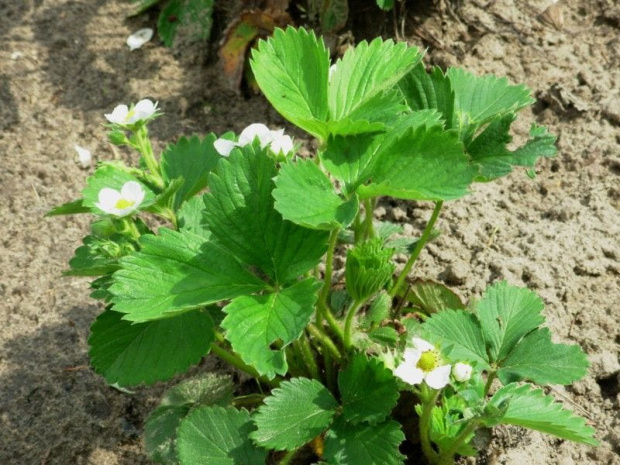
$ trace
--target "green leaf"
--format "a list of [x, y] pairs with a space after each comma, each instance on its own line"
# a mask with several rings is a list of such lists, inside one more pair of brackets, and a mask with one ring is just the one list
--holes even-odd
[[401, 430], [400, 424], [395, 421], [389, 421], [373, 426], [363, 424], [352, 425], [339, 418], [328, 432], [325, 439], [324, 457], [330, 465], [400, 465], [404, 463], [405, 457], [399, 452], [399, 444], [404, 441], [405, 437]]
[[511, 352], [520, 339], [544, 322], [544, 317], [540, 314], [544, 306], [542, 300], [534, 293], [524, 288], [509, 285], [505, 280], [493, 285], [487, 289], [481, 300], [476, 304], [475, 308], [488, 348], [491, 362], [502, 360]]
[[289, 381], [282, 382], [279, 387], [272, 391], [272, 395], [266, 398], [253, 419], [257, 428], [251, 435], [252, 439], [262, 447], [278, 450], [294, 450], [318, 436], [330, 426], [338, 404], [330, 392], [319, 381], [302, 378], [294, 378]]
[[[328, 99], [329, 103], [330, 120], [359, 119], [375, 120], [372, 113], [382, 111], [380, 107], [381, 102], [378, 98], [374, 100], [375, 105], [365, 105], [382, 93], [394, 87], [402, 77], [414, 67], [421, 59], [422, 55], [417, 47], [409, 47], [404, 43], [395, 44], [392, 40], [384, 41], [378, 37], [369, 44], [365, 41], [361, 42], [354, 48], [350, 48], [338, 62], [329, 83]], [[361, 107], [365, 110], [360, 112]]]
[[144, 426], [144, 445], [150, 460], [165, 465], [175, 465], [179, 464], [176, 448], [176, 440], [177, 430], [181, 422], [187, 415], [190, 411], [190, 407], [185, 405], [180, 406], [164, 407], [159, 407], [151, 412]]
[[245, 410], [237, 410], [233, 408], [224, 408], [217, 406], [204, 406], [194, 410], [182, 421], [178, 430], [177, 446], [180, 462], [184, 465], [235, 465], [239, 464], [252, 465], [264, 465], [267, 456], [266, 452], [254, 446], [249, 437], [250, 433], [255, 429], [249, 413]]
[[[432, 408], [431, 416], [430, 435], [431, 441], [444, 453], [451, 449], [456, 439], [463, 430], [467, 427], [467, 423], [463, 421], [464, 417], [463, 413], [468, 406], [462, 397], [455, 395], [445, 395], [441, 404]], [[476, 456], [476, 450], [469, 443], [474, 436], [476, 432], [471, 432], [465, 441], [457, 448], [456, 453], [465, 456]], [[416, 407], [416, 412], [421, 416], [421, 407], [419, 403]]]
[[359, 243], [348, 251], [347, 255], [345, 271], [347, 291], [353, 299], [360, 301], [366, 300], [378, 292], [390, 281], [395, 267], [391, 262], [393, 253], [393, 249], [383, 248], [383, 239], [377, 238], [376, 239]]
[[394, 7], [394, 0], [376, 0], [377, 5], [383, 10], [389, 11], [390, 10]]
[[395, 348], [399, 340], [399, 335], [397, 331], [393, 327], [389, 326], [384, 326], [372, 330], [368, 333], [368, 337], [373, 341], [379, 344], [384, 347], [388, 346], [389, 347]]
[[[227, 315], [220, 325], [227, 330], [226, 337], [231, 343], [234, 350], [240, 355], [244, 362], [254, 366], [260, 374], [272, 378], [277, 374], [284, 375], [287, 371], [287, 365], [283, 348], [299, 337], [311, 318], [319, 289], [322, 285], [311, 277], [279, 291], [268, 294], [237, 297], [223, 309]], [[275, 344], [280, 347], [271, 348]]]
[[248, 146], [232, 152], [228, 160], [223, 158], [214, 174], [210, 178], [210, 193], [205, 196], [205, 202], [208, 213], [206, 219], [213, 234], [221, 244], [247, 264], [260, 267], [267, 275], [280, 284], [285, 284], [296, 278], [318, 264], [327, 249], [328, 233], [304, 228], [285, 220], [274, 208], [274, 200], [272, 194], [274, 183], [272, 179], [278, 174], [273, 160], [257, 147]]
[[181, 233], [161, 228], [158, 236], [148, 235], [141, 238], [141, 251], [121, 260], [121, 269], [114, 274], [114, 284], [109, 288], [114, 296], [113, 301], [115, 310], [126, 314], [123, 318], [131, 321], [140, 322], [170, 317], [183, 312], [217, 302], [256, 292], [267, 288], [266, 284], [240, 265], [229, 252], [222, 247], [190, 233]]
[[157, 25], [159, 34], [166, 47], [171, 47], [176, 37], [186, 31], [192, 40], [206, 41], [209, 37], [212, 25], [213, 5], [213, 0], [170, 0], [168, 4], [162, 9], [159, 16]]
[[199, 362], [201, 358], [209, 352], [210, 345], [214, 338], [212, 321], [207, 313], [200, 311], [191, 312], [171, 318], [140, 324], [133, 324], [122, 319], [123, 315], [111, 310], [105, 310], [93, 323], [89, 340], [91, 362], [96, 371], [104, 376], [109, 384], [118, 384], [124, 386], [133, 386], [141, 383], [148, 384], [167, 379], [178, 373], [186, 371], [190, 366]]
[[140, 205], [140, 210], [144, 209], [151, 205], [155, 199], [155, 193], [144, 184], [130, 174], [119, 167], [111, 164], [104, 164], [97, 169], [92, 176], [87, 179], [87, 187], [82, 191], [83, 199], [83, 206], [89, 208], [92, 213], [100, 215], [108, 215], [109, 214], [99, 209], [96, 205], [99, 201], [99, 193], [104, 188], [109, 188], [120, 191], [125, 183], [133, 181], [139, 183], [145, 193], [144, 199]]
[[529, 428], [565, 439], [594, 446], [600, 445], [594, 437], [595, 429], [586, 425], [585, 419], [576, 416], [569, 410], [565, 409], [550, 396], [546, 396], [541, 389], [534, 389], [528, 384], [519, 386], [513, 383], [503, 387], [496, 392], [490, 401], [490, 404], [500, 408], [507, 403], [508, 407], [501, 422]]
[[164, 180], [167, 184], [174, 179], [183, 178], [183, 185], [176, 193], [173, 207], [175, 211], [179, 209], [180, 205], [203, 189], [207, 187], [208, 176], [222, 156], [215, 150], [213, 144], [216, 139], [216, 135], [210, 134], [201, 140], [196, 134], [190, 138], [181, 137], [176, 144], [169, 144], [161, 155], [161, 169]]
[[446, 73], [450, 80], [455, 94], [455, 128], [458, 128], [463, 140], [468, 140], [480, 126], [494, 119], [517, 111], [535, 102], [526, 86], [522, 85], [510, 85], [506, 78], [499, 78], [493, 75], [478, 77], [460, 68], [450, 68]]
[[408, 130], [400, 137], [383, 147], [378, 159], [371, 184], [358, 187], [358, 193], [362, 199], [383, 195], [404, 199], [419, 200], [449, 200], [461, 197], [468, 193], [468, 187], [477, 174], [477, 170], [470, 165], [456, 133], [451, 131], [447, 132], [436, 126], [431, 127], [422, 126]]
[[551, 332], [546, 328], [541, 328], [530, 333], [523, 338], [510, 353], [506, 359], [501, 362], [501, 368], [498, 372], [498, 376], [503, 384], [526, 379], [540, 385], [549, 384], [569, 384], [581, 378], [586, 374], [589, 363], [586, 355], [579, 345], [554, 344], [551, 340]]
[[391, 371], [380, 361], [376, 358], [368, 358], [363, 354], [355, 354], [348, 365], [338, 376], [338, 382], [343, 408], [343, 416], [345, 420], [353, 424], [364, 422], [375, 424], [384, 420], [390, 413], [395, 406], [399, 396], [397, 383]]
[[205, 219], [206, 214], [205, 203], [205, 196], [195, 196], [183, 203], [177, 214], [179, 230], [181, 232], [188, 232], [201, 237], [207, 241], [212, 237]]
[[162, 1], [163, 0], [129, 0], [133, 3], [138, 3], [135, 8], [135, 9], [132, 13], [127, 16], [129, 17], [134, 17], [139, 15], [145, 12]]
[[164, 406], [199, 405], [219, 405], [225, 407], [231, 404], [233, 400], [235, 387], [230, 377], [220, 375], [213, 373], [204, 373], [196, 377], [181, 382], [167, 391], [162, 398], [160, 405]]
[[423, 280], [417, 279], [410, 288], [407, 294], [407, 300], [421, 311], [428, 315], [448, 309], [459, 310], [464, 310], [465, 306], [458, 295], [448, 287], [440, 283], [430, 280]]
[[328, 35], [331, 33], [336, 33], [346, 25], [349, 9], [347, 0], [331, 0], [324, 4], [321, 13], [321, 31], [323, 35]]
[[392, 305], [392, 297], [387, 292], [383, 291], [377, 295], [377, 296], [372, 302], [363, 321], [363, 326], [367, 327], [381, 323], [385, 319], [389, 318]]
[[512, 113], [500, 119], [493, 121], [468, 145], [467, 150], [473, 162], [481, 166], [480, 181], [490, 181], [509, 174], [514, 166], [533, 167], [539, 157], [553, 157], [556, 152], [555, 144], [556, 136], [549, 134], [543, 126], [532, 125], [530, 132], [530, 139], [522, 146], [513, 151], [509, 150], [507, 146], [512, 140], [509, 130], [512, 123], [516, 118]]
[[384, 123], [377, 121], [373, 122], [360, 120], [345, 119], [347, 120], [333, 121], [329, 121], [325, 124], [326, 134], [334, 136], [346, 136], [370, 133], [381, 132], [386, 130], [386, 126]]
[[440, 343], [449, 351], [448, 354], [451, 360], [456, 362], [460, 361], [477, 362], [480, 369], [488, 369], [489, 365], [484, 336], [480, 324], [475, 315], [461, 310], [446, 310], [434, 314], [423, 323], [422, 328], [432, 336], [430, 339]]
[[73, 257], [69, 262], [71, 269], [62, 273], [65, 276], [101, 276], [115, 271], [119, 268], [118, 259], [104, 252], [107, 244], [114, 246], [120, 250], [121, 245], [110, 241], [92, 236], [87, 236], [83, 238], [83, 245], [77, 248]]
[[324, 139], [326, 135], [325, 123], [328, 115], [327, 96], [327, 87], [329, 64], [329, 53], [322, 40], [316, 38], [313, 32], [308, 33], [305, 29], [288, 27], [286, 31], [275, 29], [273, 37], [266, 41], [259, 41], [258, 48], [253, 51], [250, 63], [258, 84], [268, 100], [286, 119], [315, 136]]
[[347, 202], [338, 195], [329, 179], [312, 160], [299, 160], [295, 163], [287, 163], [282, 166], [275, 182], [277, 187], [273, 192], [276, 210], [282, 214], [283, 218], [300, 225], [312, 228], [329, 230], [348, 226], [353, 220], [357, 214], [359, 203], [355, 195]]
[[84, 213], [88, 213], [92, 210], [88, 207], [84, 206], [83, 199], [80, 199], [65, 203], [52, 209], [45, 214], [45, 217], [49, 217], [63, 215], [68, 215]]
[[450, 129], [454, 128], [454, 101], [455, 97], [450, 80], [438, 67], [434, 67], [431, 73], [427, 73], [423, 63], [420, 63], [409, 72], [399, 83], [399, 87], [404, 96], [410, 108], [415, 112], [425, 110], [435, 109], [440, 112], [446, 124], [446, 129]]

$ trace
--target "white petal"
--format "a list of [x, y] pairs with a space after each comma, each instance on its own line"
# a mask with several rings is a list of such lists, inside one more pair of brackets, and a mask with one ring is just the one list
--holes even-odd
[[276, 154], [282, 154], [286, 155], [293, 151], [294, 145], [293, 147], [293, 142], [291, 137], [287, 135], [280, 135], [273, 139], [270, 145], [271, 150]]
[[134, 181], [129, 181], [123, 185], [120, 192], [123, 199], [130, 201], [134, 203], [133, 210], [137, 208], [145, 197], [145, 193], [142, 187], [138, 182]]
[[433, 345], [426, 341], [422, 339], [418, 338], [413, 338], [412, 340], [413, 346], [422, 352], [431, 351], [435, 349]]
[[394, 375], [398, 377], [407, 383], [412, 385], [419, 384], [423, 381], [424, 377], [424, 372], [420, 369], [408, 363], [403, 363], [394, 370]]
[[112, 123], [117, 124], [126, 124], [126, 120], [129, 112], [127, 105], [122, 104], [115, 107], [112, 113], [104, 115], [107, 120]]
[[404, 353], [403, 362], [404, 363], [409, 364], [413, 366], [417, 365], [418, 361], [419, 361], [422, 354], [422, 352], [414, 348], [406, 348]]
[[144, 28], [135, 32], [127, 38], [126, 44], [128, 45], [131, 51], [142, 47], [146, 43], [152, 39], [154, 33], [153, 29], [149, 28]]
[[246, 127], [241, 133], [239, 137], [239, 146], [245, 146], [252, 143], [257, 136], [262, 148], [266, 147], [273, 139], [272, 133], [266, 125], [259, 123], [255, 123]]
[[134, 117], [135, 121], [147, 119], [154, 115], [157, 110], [157, 102], [155, 103], [148, 99], [143, 99], [138, 102], [133, 109], [134, 113], [133, 117]]
[[471, 377], [472, 373], [472, 366], [464, 363], [458, 362], [453, 366], [452, 371], [453, 376], [457, 381], [462, 382], [468, 381]]
[[239, 144], [233, 141], [225, 139], [219, 138], [214, 143], [214, 147], [219, 154], [223, 156], [229, 156], [231, 152], [234, 148], [239, 146]]
[[428, 385], [429, 386], [434, 389], [441, 389], [448, 384], [451, 370], [451, 365], [443, 365], [433, 370], [425, 376], [425, 380]]
[[92, 155], [91, 151], [87, 149], [76, 144], [74, 147], [78, 155], [78, 161], [81, 167], [85, 169], [91, 166], [92, 160]]
[[100, 190], [98, 197], [99, 202], [95, 204], [99, 209], [105, 212], [110, 214], [114, 214], [117, 210], [115, 206], [116, 204], [122, 197], [120, 192], [114, 189], [108, 188], [104, 188]]

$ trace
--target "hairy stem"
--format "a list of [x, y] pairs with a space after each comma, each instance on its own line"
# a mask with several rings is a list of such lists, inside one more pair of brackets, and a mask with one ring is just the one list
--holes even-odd
[[428, 241], [430, 237], [433, 227], [437, 219], [443, 205], [443, 200], [436, 203], [430, 219], [425, 228], [422, 235], [399, 277], [389, 292], [390, 297], [394, 297], [399, 291], [406, 279], [421, 251]]
[[141, 126], [135, 133], [137, 143], [135, 147], [140, 153], [148, 169], [152, 176], [152, 180], [160, 189], [164, 189], [164, 183], [161, 174], [159, 164], [155, 158], [153, 151], [152, 146], [148, 137], [148, 131], [146, 126]]
[[486, 397], [488, 394], [493, 382], [496, 377], [496, 373], [497, 372], [493, 371], [488, 374], [488, 376], [487, 381], [484, 388], [484, 396]]
[[325, 319], [336, 335], [341, 339], [343, 339], [343, 334], [342, 329], [331, 312], [327, 302], [331, 286], [331, 282], [333, 270], [334, 255], [338, 237], [339, 229], [335, 229], [331, 232], [327, 252], [323, 286], [320, 292], [317, 305], [316, 320], [317, 327], [321, 329], [323, 328], [323, 320]]
[[369, 199], [364, 200], [365, 214], [365, 238], [368, 239], [374, 238], [376, 234], [375, 233], [373, 222], [374, 203], [373, 199], [369, 198]]
[[330, 353], [335, 359], [339, 361], [342, 357], [339, 350], [331, 339], [324, 333], [319, 330], [314, 324], [310, 323], [307, 327], [308, 332], [315, 338], [316, 338], [322, 347], [325, 351]]
[[246, 406], [250, 406], [258, 404], [262, 402], [266, 396], [265, 394], [254, 393], [256, 394], [250, 394], [248, 395], [235, 397], [232, 402], [236, 408]]
[[365, 302], [365, 300], [355, 300], [350, 306], [347, 311], [345, 323], [344, 336], [344, 345], [346, 350], [350, 350], [352, 346], [352, 324], [354, 316], [359, 309]]
[[293, 346], [296, 348], [310, 375], [314, 379], [321, 380], [321, 378], [318, 366], [316, 362], [314, 354], [307, 338], [305, 334], [301, 334], [303, 335], [297, 340], [293, 342]]
[[438, 456], [432, 447], [430, 439], [430, 427], [432, 415], [432, 410], [435, 404], [440, 391], [438, 390], [434, 390], [430, 396], [423, 396], [422, 401], [422, 413], [419, 422], [419, 431], [420, 441], [423, 452], [430, 464], [437, 464]]
[[471, 421], [459, 434], [455, 439], [448, 450], [446, 452], [439, 455], [438, 464], [441, 465], [454, 465], [454, 457], [458, 449], [463, 443], [471, 433], [473, 433], [477, 429], [478, 425], [477, 421]]

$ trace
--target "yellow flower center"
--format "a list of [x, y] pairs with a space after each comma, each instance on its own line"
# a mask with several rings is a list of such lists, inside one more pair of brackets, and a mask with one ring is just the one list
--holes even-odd
[[436, 368], [438, 363], [438, 357], [435, 351], [425, 351], [421, 356], [417, 364], [417, 368], [418, 368], [425, 372], [429, 372]]
[[130, 200], [124, 199], [120, 199], [115, 203], [115, 208], [121, 210], [128, 208], [134, 205], [136, 203], [135, 202]]

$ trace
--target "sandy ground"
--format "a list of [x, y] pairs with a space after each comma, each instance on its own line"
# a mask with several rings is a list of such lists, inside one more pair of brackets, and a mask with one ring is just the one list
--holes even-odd
[[[59, 277], [87, 229], [87, 217], [42, 218], [51, 207], [77, 197], [91, 171], [77, 166], [73, 144], [91, 148], [97, 160], [109, 160], [115, 156], [106, 142], [103, 115], [117, 104], [147, 97], [158, 100], [166, 115], [152, 126], [157, 148], [181, 135], [239, 129], [255, 121], [282, 126], [282, 119], [259, 97], [247, 99], [231, 90], [219, 74], [212, 48], [201, 45], [168, 50], [155, 41], [130, 54], [124, 39], [137, 28], [154, 24], [155, 16], [127, 20], [128, 2], [121, 0], [0, 0], [0, 238], [0, 464], [147, 464], [140, 438], [145, 418], [165, 386], [160, 385], [128, 395], [111, 388], [88, 368], [87, 341], [89, 324], [102, 309], [89, 298], [87, 280]], [[620, 8], [616, 0], [561, 1], [565, 21], [560, 31], [536, 18], [551, 1], [470, 0], [453, 11], [429, 14], [429, 2], [412, 2], [405, 29], [407, 40], [429, 48], [427, 62], [445, 66], [458, 64], [478, 73], [496, 73], [530, 86], [538, 102], [518, 126], [522, 136], [534, 120], [558, 135], [558, 157], [539, 163], [535, 181], [520, 171], [497, 183], [476, 186], [473, 195], [449, 204], [438, 225], [445, 233], [423, 253], [417, 273], [447, 282], [466, 298], [477, 297], [490, 282], [501, 279], [536, 290], [546, 302], [548, 322], [558, 341], [580, 343], [593, 362], [587, 378], [570, 387], [551, 388], [571, 408], [590, 419], [603, 445], [593, 449], [513, 428], [498, 429], [478, 463], [529, 464], [620, 464], [619, 350], [620, 346]], [[414, 235], [429, 213], [429, 206], [383, 201], [378, 216], [411, 224], [407, 230]], [[375, 24], [354, 13], [352, 24], [367, 34], [393, 34], [391, 15]]]

